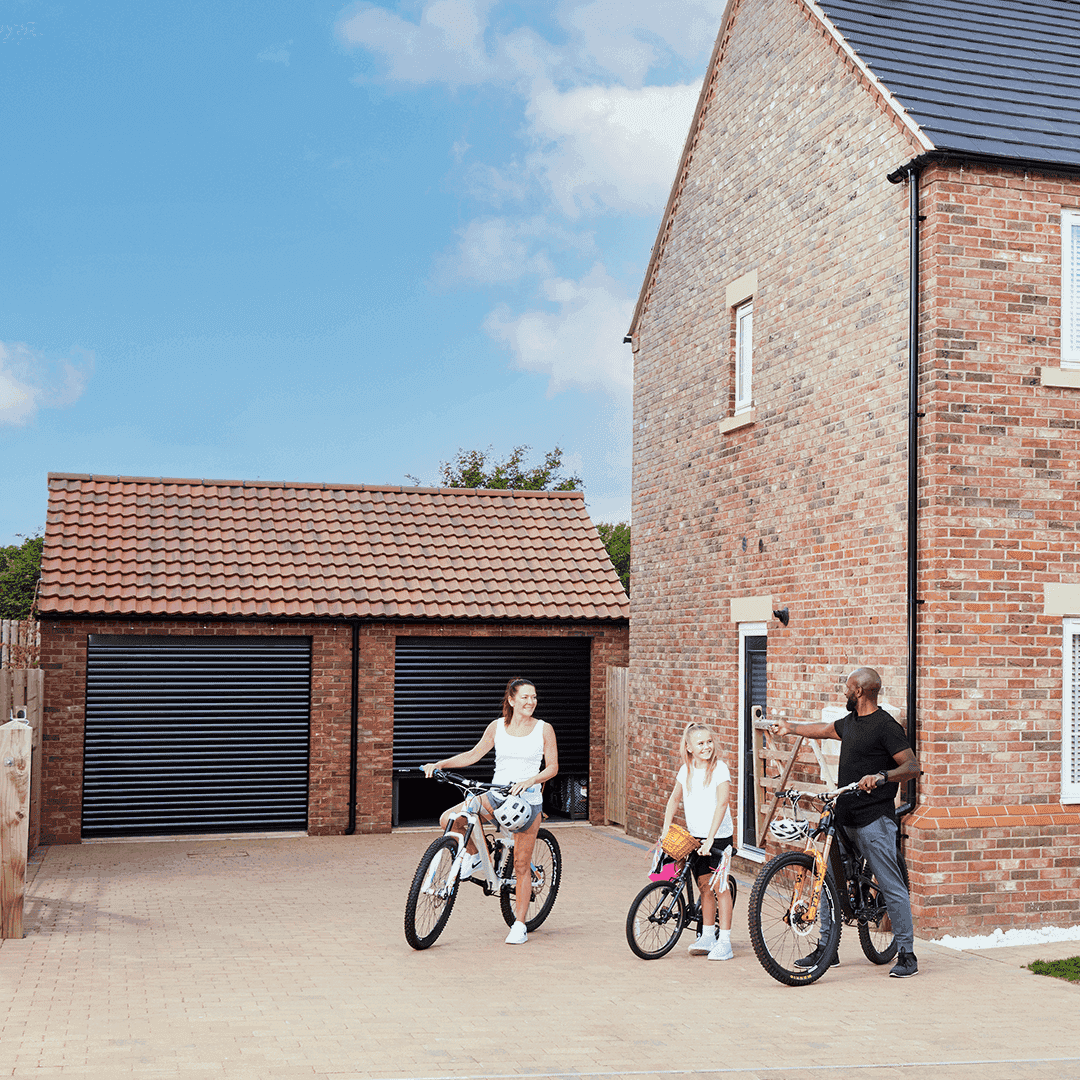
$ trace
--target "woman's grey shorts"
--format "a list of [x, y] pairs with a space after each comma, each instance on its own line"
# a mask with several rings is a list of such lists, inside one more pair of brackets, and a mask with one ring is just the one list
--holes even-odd
[[[530, 830], [542, 812], [542, 803], [528, 803], [532, 811], [527, 823], [522, 828], [516, 831], [523, 832]], [[508, 796], [501, 792], [493, 790], [489, 790], [487, 794], [487, 799], [493, 810], [498, 808]]]

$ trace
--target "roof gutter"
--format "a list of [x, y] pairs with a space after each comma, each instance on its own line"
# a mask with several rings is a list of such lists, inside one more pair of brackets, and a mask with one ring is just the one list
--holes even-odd
[[[924, 414], [919, 411], [919, 264], [920, 232], [919, 177], [928, 155], [923, 155], [887, 176], [892, 184], [907, 181], [909, 196], [908, 423], [907, 546], [906, 558], [907, 568], [907, 735], [909, 744], [917, 753], [917, 687], [918, 607], [923, 601], [918, 598], [919, 583], [918, 570], [918, 464], [918, 421]], [[918, 780], [916, 776], [907, 782], [904, 803], [897, 810], [899, 817], [909, 813], [917, 806]]]
[[1035, 172], [1045, 175], [1057, 175], [1073, 177], [1080, 175], [1080, 163], [1055, 162], [1039, 159], [980, 153], [981, 152], [944, 149], [935, 149], [918, 156], [888, 175], [886, 179], [895, 184], [904, 183], [912, 169], [920, 172], [931, 164], [962, 165], [980, 165], [1025, 172]]

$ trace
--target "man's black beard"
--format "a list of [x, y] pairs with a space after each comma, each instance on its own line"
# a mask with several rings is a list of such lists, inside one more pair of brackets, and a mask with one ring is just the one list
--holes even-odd
[[849, 696], [847, 699], [846, 704], [848, 711], [852, 713], [856, 713], [857, 707], [857, 699], [853, 696]]

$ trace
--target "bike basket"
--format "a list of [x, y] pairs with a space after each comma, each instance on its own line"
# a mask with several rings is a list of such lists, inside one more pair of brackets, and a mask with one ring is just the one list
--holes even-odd
[[681, 861], [685, 859], [700, 846], [700, 842], [687, 831], [678, 825], [673, 825], [663, 838], [661, 847], [669, 856], [677, 861]]

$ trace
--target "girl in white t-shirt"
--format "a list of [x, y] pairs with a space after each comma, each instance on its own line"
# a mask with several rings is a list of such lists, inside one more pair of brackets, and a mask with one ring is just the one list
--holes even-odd
[[[730, 773], [725, 763], [718, 758], [716, 748], [717, 739], [709, 726], [691, 722], [684, 731], [680, 748], [683, 761], [667, 804], [661, 837], [669, 831], [679, 805], [683, 805], [687, 829], [701, 844], [689, 857], [700, 888], [703, 925], [701, 934], [689, 948], [690, 954], [707, 954], [709, 960], [725, 960], [733, 957], [730, 940], [732, 917], [732, 896], [727, 886], [718, 894], [708, 887], [709, 879], [718, 867], [726, 849], [732, 845], [733, 827], [729, 804]], [[719, 931], [714, 925], [719, 911]]]

